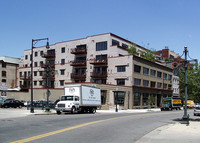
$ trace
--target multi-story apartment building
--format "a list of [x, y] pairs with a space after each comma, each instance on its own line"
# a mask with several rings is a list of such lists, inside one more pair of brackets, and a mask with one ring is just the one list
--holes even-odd
[[158, 51], [156, 51], [156, 54], [160, 56], [161, 58], [161, 60], [167, 59], [172, 60], [175, 58], [181, 57], [179, 55], [174, 52], [168, 49], [170, 48], [166, 47], [164, 47], [166, 48]]
[[18, 77], [17, 70], [19, 65], [19, 61], [20, 59], [18, 58], [8, 57], [4, 56], [6, 57], [0, 57], [0, 82], [2, 83], [6, 83], [8, 89], [13, 88], [19, 87], [18, 86]]
[[[33, 55], [31, 53], [31, 49], [24, 51], [23, 63], [20, 63], [19, 72], [20, 79], [19, 82], [22, 89], [30, 89], [31, 61], [31, 57], [33, 57], [33, 87], [35, 91], [37, 100], [40, 100], [43, 93], [46, 87], [46, 69], [47, 65], [51, 70], [49, 78], [49, 86], [51, 89], [52, 94], [51, 99], [54, 100], [60, 96], [54, 90], [62, 90], [64, 92], [63, 88], [65, 84], [79, 83], [96, 86], [101, 88], [102, 98], [102, 108], [108, 109], [114, 107], [117, 102], [121, 108], [146, 108], [151, 100], [153, 106], [155, 107], [159, 106], [163, 96], [172, 96], [172, 69], [157, 63], [146, 60], [138, 56], [128, 54], [127, 49], [133, 43], [112, 33], [98, 35], [90, 36], [85, 38], [58, 43], [51, 45], [49, 50], [44, 47], [33, 48]], [[144, 53], [146, 49], [136, 44], [136, 48], [137, 52], [144, 51]]]
[[[177, 75], [179, 71], [179, 69], [178, 67], [183, 67], [182, 66], [182, 62], [183, 64], [184, 59], [183, 59], [177, 54], [172, 51], [166, 47], [167, 48], [157, 51], [156, 50], [156, 54], [161, 58], [159, 59], [163, 61], [159, 61], [164, 65], [173, 69], [173, 79], [172, 77], [173, 85], [173, 96], [175, 97], [180, 96], [179, 91], [180, 91], [179, 86], [179, 77]], [[175, 64], [174, 63], [178, 64], [177, 65], [177, 67], [175, 67], [174, 66]]]

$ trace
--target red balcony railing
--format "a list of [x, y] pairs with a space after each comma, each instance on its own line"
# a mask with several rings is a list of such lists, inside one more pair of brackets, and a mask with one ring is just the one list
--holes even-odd
[[55, 53], [53, 52], [46, 52], [48, 53], [43, 53], [42, 57], [45, 58], [55, 58]]
[[89, 63], [91, 64], [98, 65], [103, 65], [101, 64], [105, 65], [106, 64], [107, 66], [107, 59], [104, 59], [100, 60], [95, 59]]
[[[47, 77], [52, 80], [53, 79], [54, 81], [55, 77], [54, 75], [50, 75], [52, 76]], [[42, 79], [46, 79], [47, 78], [46, 74], [42, 76]]]
[[[44, 63], [39, 66], [42, 68], [47, 68], [47, 64], [44, 64]], [[52, 68], [55, 68], [55, 64], [50, 64], [48, 65]]]
[[86, 61], [76, 60], [74, 61], [72, 61], [70, 65], [73, 66], [86, 66]]
[[77, 73], [71, 73], [71, 78], [76, 79], [82, 79], [86, 78], [86, 74], [84, 72], [83, 74]]
[[31, 76], [20, 76], [20, 79], [23, 80], [31, 80]]
[[87, 52], [87, 48], [73, 48], [75, 49], [71, 49], [71, 54], [86, 54]]
[[107, 78], [107, 74], [109, 73], [106, 72], [91, 72], [91, 77], [94, 78]]

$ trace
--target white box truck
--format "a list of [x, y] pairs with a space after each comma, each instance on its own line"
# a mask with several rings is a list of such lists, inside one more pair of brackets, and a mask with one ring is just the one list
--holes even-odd
[[64, 88], [65, 92], [64, 90], [65, 95], [61, 96], [61, 98], [59, 102], [57, 103], [55, 107], [57, 114], [61, 114], [63, 112], [69, 112], [73, 113], [78, 112], [86, 112], [95, 113], [97, 108], [97, 107], [101, 106], [101, 96], [100, 89], [95, 87], [88, 86], [79, 84], [74, 84], [76, 85], [66, 85]]

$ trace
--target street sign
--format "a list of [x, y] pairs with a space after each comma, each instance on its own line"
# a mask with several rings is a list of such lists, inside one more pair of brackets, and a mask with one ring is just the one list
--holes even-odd
[[0, 85], [0, 90], [2, 90], [6, 91], [7, 89], [7, 83], [1, 82]]

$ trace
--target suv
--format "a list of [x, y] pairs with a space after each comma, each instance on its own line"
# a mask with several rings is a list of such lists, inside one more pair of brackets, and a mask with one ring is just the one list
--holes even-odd
[[19, 107], [20, 108], [24, 106], [24, 104], [18, 100], [5, 100], [3, 105], [2, 106], [3, 108], [7, 108], [11, 107], [15, 108]]
[[194, 111], [194, 116], [200, 115], [200, 106], [195, 106]]

